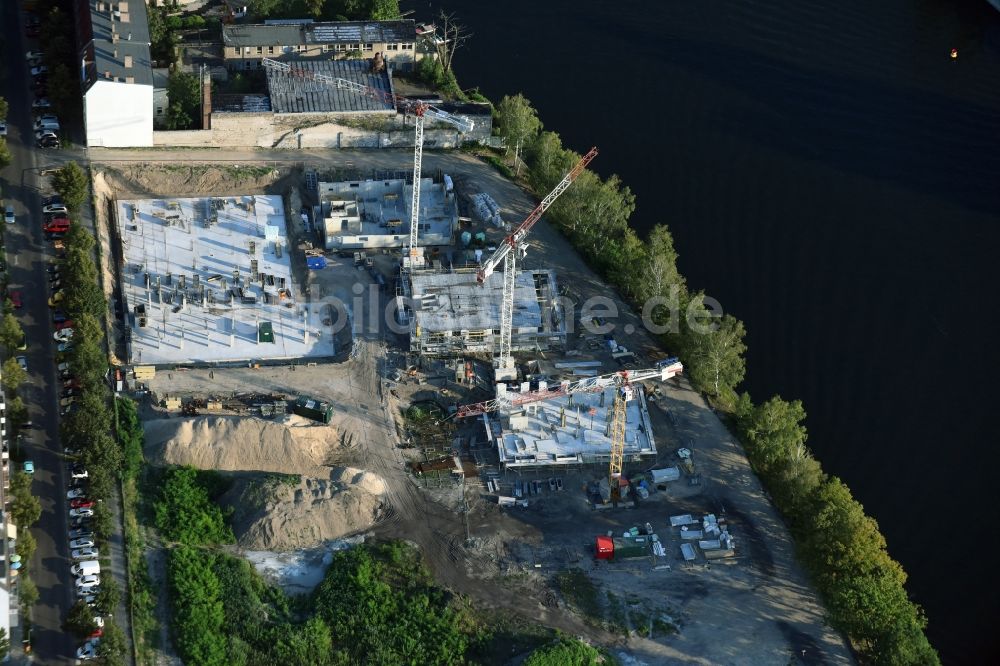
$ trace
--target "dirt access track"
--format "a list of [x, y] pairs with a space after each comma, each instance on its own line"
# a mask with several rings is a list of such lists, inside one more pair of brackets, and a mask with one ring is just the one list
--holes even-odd
[[[661, 407], [654, 409], [654, 427], [663, 452], [681, 442], [694, 449], [703, 483], [695, 495], [666, 493], [634, 510], [590, 511], [569, 482], [563, 498], [543, 498], [525, 510], [501, 511], [475, 483], [431, 492], [421, 488], [408, 476], [393, 423], [402, 406], [384, 385], [394, 368], [387, 366], [387, 345], [380, 332], [363, 334], [345, 363], [315, 366], [218, 369], [157, 374], [157, 393], [222, 395], [245, 390], [309, 395], [328, 400], [352, 422], [337, 425], [355, 443], [337, 463], [373, 472], [385, 482], [387, 509], [375, 531], [380, 535], [411, 540], [421, 548], [440, 583], [472, 597], [486, 607], [505, 607], [551, 627], [609, 646], [628, 663], [771, 664], [846, 664], [854, 662], [842, 638], [824, 624], [822, 607], [796, 560], [790, 535], [763, 492], [740, 447], [706, 403], [685, 383], [661, 385], [661, 404], [674, 415], [671, 425]], [[686, 567], [678, 560], [670, 572], [640, 565], [604, 567], [591, 561], [588, 550], [595, 535], [649, 522], [661, 533], [670, 514], [688, 512], [725, 512], [734, 528], [739, 556], [732, 564]], [[121, 171], [125, 162], [203, 164], [218, 162], [220, 169], [232, 169], [233, 164], [260, 165], [278, 169], [282, 180], [304, 164], [328, 170], [409, 169], [411, 151], [131, 151], [94, 149], [95, 171], [104, 162]], [[609, 296], [618, 303], [615, 338], [633, 350], [655, 352], [658, 345], [643, 331], [640, 320], [583, 262], [561, 236], [543, 221], [534, 228], [525, 268], [548, 267], [581, 298]], [[536, 202], [490, 167], [468, 154], [425, 152], [424, 168], [449, 172], [465, 192], [486, 191], [500, 204], [504, 219], [523, 219]], [[566, 593], [557, 583], [561, 573], [578, 569], [597, 591], [598, 618], [570, 610]], [[640, 610], [668, 617], [680, 632], [643, 638], [630, 614]], [[215, 193], [255, 192], [245, 184], [220, 182]], [[461, 506], [464, 494], [469, 503], [470, 544], [466, 544]], [[149, 190], [150, 197], [193, 193]]]

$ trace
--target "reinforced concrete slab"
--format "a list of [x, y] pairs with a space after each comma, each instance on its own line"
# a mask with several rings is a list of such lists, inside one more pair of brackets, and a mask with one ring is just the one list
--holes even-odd
[[117, 202], [117, 226], [123, 256], [120, 277], [129, 333], [128, 349], [130, 363], [148, 365], [291, 359], [334, 356], [333, 338], [313, 313], [292, 273], [285, 215], [281, 196], [230, 196], [206, 198], [123, 200]]
[[[487, 436], [497, 447], [501, 465], [507, 467], [521, 467], [606, 462], [610, 459], [611, 440], [608, 434], [609, 412], [613, 404], [615, 388], [607, 388], [601, 393], [581, 393], [529, 404], [493, 417], [483, 416]], [[656, 445], [643, 391], [636, 390], [634, 399], [626, 403], [625, 461], [656, 456]]]

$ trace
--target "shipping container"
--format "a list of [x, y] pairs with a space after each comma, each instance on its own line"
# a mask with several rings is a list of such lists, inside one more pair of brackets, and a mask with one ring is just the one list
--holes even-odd
[[332, 406], [325, 402], [302, 396], [295, 401], [292, 411], [296, 414], [327, 424], [330, 422], [333, 412]]

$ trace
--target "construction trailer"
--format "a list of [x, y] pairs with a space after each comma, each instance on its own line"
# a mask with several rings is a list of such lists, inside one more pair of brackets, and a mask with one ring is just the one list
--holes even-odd
[[649, 556], [652, 552], [652, 540], [651, 535], [638, 535], [640, 536], [620, 537], [597, 536], [595, 546], [595, 559], [602, 560], [616, 560]]
[[333, 413], [333, 408], [329, 403], [304, 396], [300, 396], [293, 404], [292, 411], [296, 414], [327, 424], [331, 421]]

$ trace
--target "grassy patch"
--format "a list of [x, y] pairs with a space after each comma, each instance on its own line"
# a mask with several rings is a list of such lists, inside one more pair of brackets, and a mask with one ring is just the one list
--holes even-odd
[[613, 593], [607, 590], [606, 595], [608, 607], [608, 617], [607, 624], [608, 630], [614, 633], [625, 635], [629, 633], [625, 607], [622, 601]]
[[599, 590], [585, 573], [576, 567], [559, 573], [556, 577], [557, 589], [569, 605], [587, 619], [594, 622], [600, 622], [603, 618], [599, 598]]

